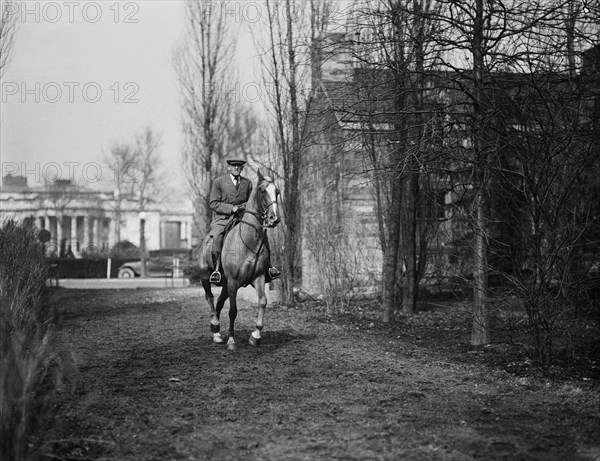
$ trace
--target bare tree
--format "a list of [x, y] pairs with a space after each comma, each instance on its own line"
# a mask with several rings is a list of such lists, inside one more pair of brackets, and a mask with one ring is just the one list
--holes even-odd
[[[454, 122], [466, 125], [464, 144], [466, 151], [460, 160], [468, 162], [471, 168], [472, 210], [473, 248], [473, 286], [474, 296], [472, 344], [484, 344], [490, 342], [490, 318], [487, 299], [487, 274], [489, 206], [487, 200], [487, 189], [489, 170], [487, 160], [497, 152], [497, 143], [489, 137], [490, 131], [487, 125], [490, 110], [486, 96], [486, 83], [491, 69], [499, 64], [499, 45], [502, 39], [515, 32], [514, 24], [509, 21], [514, 17], [504, 8], [499, 8], [492, 2], [485, 0], [475, 0], [467, 3], [444, 2], [436, 20], [443, 26], [444, 34], [436, 37], [444, 51], [440, 59], [442, 69], [453, 71], [454, 79], [467, 96], [467, 101], [455, 101], [455, 104], [463, 104], [467, 109], [455, 111]], [[514, 5], [516, 14], [519, 5]]]
[[161, 192], [163, 184], [163, 179], [161, 171], [161, 162], [159, 148], [161, 144], [161, 136], [154, 132], [152, 128], [146, 127], [143, 131], [136, 136], [134, 152], [136, 175], [135, 173], [136, 180], [134, 183], [134, 192], [138, 202], [139, 211], [144, 211], [150, 203], [156, 203], [162, 201]]
[[160, 155], [161, 136], [150, 127], [146, 127], [134, 137], [131, 142], [114, 142], [109, 151], [104, 157], [103, 162], [113, 171], [113, 175], [115, 206], [117, 244], [120, 240], [120, 235], [123, 209], [122, 205], [124, 200], [137, 202], [137, 212], [144, 212], [151, 203], [160, 203], [164, 198], [164, 175], [162, 171], [162, 161]]
[[302, 216], [300, 194], [301, 156], [309, 141], [309, 135], [306, 129], [310, 107], [311, 81], [315, 79], [315, 67], [319, 59], [314, 55], [319, 51], [317, 43], [326, 28], [330, 2], [326, 0], [312, 0], [308, 2], [289, 0], [278, 2], [265, 0], [267, 32], [268, 36], [266, 45], [259, 35], [255, 36], [255, 41], [260, 52], [263, 75], [263, 80], [268, 88], [270, 120], [273, 128], [277, 170], [283, 181], [282, 188], [285, 229], [282, 246], [286, 249], [280, 254], [283, 264], [283, 299], [287, 302], [293, 302], [293, 285], [302, 277], [300, 267]]
[[137, 167], [138, 168], [135, 149], [133, 145], [124, 143], [114, 142], [111, 146], [108, 154], [105, 155], [103, 161], [109, 169], [113, 171], [113, 177], [111, 182], [115, 187], [114, 191], [115, 207], [115, 223], [116, 241], [118, 244], [121, 240], [122, 214], [122, 206], [123, 200], [129, 199], [133, 199], [135, 191]]
[[264, 162], [265, 158], [264, 151], [265, 150], [263, 137], [265, 130], [257, 113], [253, 106], [244, 101], [240, 101], [230, 115], [227, 126], [226, 149], [228, 155], [247, 159], [250, 166]]
[[122, 197], [132, 197], [134, 192], [135, 184], [136, 180], [135, 176], [138, 168], [135, 148], [132, 143], [117, 142], [113, 142], [108, 153], [103, 157], [103, 162], [113, 173], [112, 181], [115, 185], [116, 190], [118, 195]]
[[183, 152], [184, 169], [194, 205], [198, 227], [207, 231], [210, 223], [209, 197], [211, 184], [218, 173], [217, 169], [227, 155], [227, 141], [229, 134], [229, 120], [234, 111], [234, 100], [235, 84], [232, 72], [231, 60], [234, 52], [234, 43], [225, 10], [221, 8], [214, 8], [214, 2], [204, 1], [186, 1], [186, 34], [184, 42], [177, 50], [175, 56], [175, 64], [180, 83], [183, 102], [183, 128], [186, 141]]
[[[598, 203], [599, 183], [589, 172], [598, 170], [600, 163], [597, 154], [599, 125], [595, 113], [594, 94], [598, 89], [598, 74], [586, 66], [586, 53], [593, 52], [591, 37], [598, 32], [599, 10], [584, 12], [579, 3], [569, 2], [547, 12], [543, 25], [533, 33], [523, 34], [516, 43], [527, 58], [516, 61], [512, 66], [531, 72], [513, 76], [511, 84], [500, 88], [501, 97], [495, 101], [495, 109], [509, 115], [498, 128], [499, 140], [506, 154], [489, 167], [492, 178], [496, 183], [495, 198], [503, 204], [496, 212], [501, 221], [508, 223], [503, 238], [504, 255], [513, 268], [506, 276], [511, 282], [518, 297], [523, 301], [538, 363], [549, 365], [555, 353], [555, 343], [562, 333], [569, 334], [568, 325], [586, 305], [586, 295], [591, 271], [599, 262], [600, 209]], [[565, 349], [573, 347], [569, 339]]]
[[[540, 52], [540, 45], [553, 43], [552, 47], [557, 50], [551, 30], [561, 21], [562, 10], [570, 4], [570, 0], [550, 2], [510, 2], [506, 3], [484, 0], [476, 0], [469, 2], [440, 1], [443, 7], [437, 16], [443, 33], [435, 38], [443, 50], [439, 60], [440, 68], [446, 71], [448, 88], [452, 87], [455, 93], [462, 92], [463, 99], [457, 97], [449, 114], [453, 124], [463, 126], [466, 136], [463, 140], [463, 149], [456, 145], [457, 161], [469, 167], [470, 172], [469, 187], [472, 191], [471, 218], [473, 233], [473, 286], [474, 296], [472, 344], [478, 345], [490, 342], [490, 315], [488, 299], [488, 281], [490, 245], [494, 240], [494, 229], [497, 225], [491, 222], [493, 207], [492, 180], [493, 162], [504, 155], [498, 132], [498, 124], [506, 120], [506, 115], [497, 106], [499, 86], [510, 85], [509, 80], [499, 84], [498, 77], [503, 73], [517, 72], [530, 74], [536, 72], [540, 63], [547, 61], [563, 60], [568, 63], [569, 58]], [[567, 35], [566, 44], [570, 41]]]
[[[355, 13], [356, 41], [354, 55], [369, 77], [359, 81], [357, 90], [367, 102], [362, 115], [367, 121], [362, 144], [377, 206], [383, 263], [382, 297], [383, 301], [383, 321], [393, 324], [395, 308], [401, 304], [404, 312], [409, 313], [415, 311], [419, 290], [419, 281], [426, 265], [428, 238], [420, 238], [433, 221], [421, 219], [431, 213], [427, 210], [432, 203], [426, 196], [433, 155], [439, 148], [439, 142], [432, 142], [431, 121], [434, 117], [424, 97], [426, 86], [432, 83], [426, 76], [431, 72], [437, 51], [433, 45], [438, 25], [431, 17], [439, 6], [433, 1], [419, 1], [386, 0], [379, 2], [365, 2]], [[375, 135], [376, 127], [383, 119], [392, 126], [393, 130]]]
[[155, 203], [160, 201], [161, 182], [160, 167], [160, 161], [158, 149], [161, 143], [160, 138], [151, 128], [147, 127], [140, 133], [136, 137], [134, 154], [138, 172], [135, 184], [135, 193], [140, 214], [140, 233], [141, 277], [146, 277], [146, 251], [145, 222], [144, 213], [147, 207], [151, 203]]
[[14, 46], [14, 40], [18, 13], [13, 9], [18, 8], [16, 3], [12, 2], [2, 2], [0, 5], [0, 77], [2, 77], [12, 57]]
[[493, 171], [501, 178], [505, 196], [513, 197], [512, 207], [503, 208], [503, 218], [514, 226], [519, 241], [509, 241], [511, 250], [510, 258], [517, 270], [509, 276], [519, 297], [523, 301], [539, 362], [548, 366], [553, 358], [553, 343], [559, 332], [584, 304], [581, 289], [588, 273], [598, 262], [598, 197], [599, 190], [597, 181], [587, 175], [586, 171], [597, 171], [600, 166], [596, 153], [598, 145], [593, 134], [599, 130], [585, 121], [590, 116], [590, 107], [582, 103], [580, 88], [570, 88], [565, 80], [538, 77], [527, 82], [519, 96], [510, 99], [522, 115], [520, 129], [507, 138], [505, 146], [515, 155], [505, 165], [506, 169]]

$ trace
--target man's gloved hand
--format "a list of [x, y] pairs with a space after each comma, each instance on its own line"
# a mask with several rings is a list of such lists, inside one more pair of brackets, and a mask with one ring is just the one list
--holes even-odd
[[234, 205], [232, 211], [233, 214], [238, 214], [244, 211], [245, 211], [245, 204], [240, 204], [242, 205]]

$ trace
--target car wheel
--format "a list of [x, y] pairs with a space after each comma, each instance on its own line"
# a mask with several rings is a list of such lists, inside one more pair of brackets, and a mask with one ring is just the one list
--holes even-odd
[[134, 278], [135, 276], [135, 274], [133, 270], [129, 268], [123, 268], [125, 269], [120, 269], [118, 273], [118, 278], [122, 279], [127, 278]]

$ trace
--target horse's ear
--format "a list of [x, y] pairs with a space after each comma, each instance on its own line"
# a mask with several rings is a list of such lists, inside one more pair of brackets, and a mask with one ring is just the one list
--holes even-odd
[[258, 169], [258, 182], [262, 182], [264, 179], [264, 177], [260, 169]]

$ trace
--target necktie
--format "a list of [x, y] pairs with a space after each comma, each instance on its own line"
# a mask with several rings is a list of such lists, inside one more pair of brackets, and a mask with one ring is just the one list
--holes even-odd
[[234, 178], [234, 184], [237, 190], [239, 187], [239, 180], [238, 178]]

